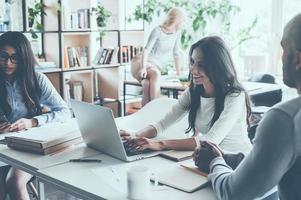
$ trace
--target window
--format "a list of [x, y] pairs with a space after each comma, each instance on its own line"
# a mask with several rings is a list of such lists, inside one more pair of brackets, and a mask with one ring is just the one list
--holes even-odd
[[281, 56], [282, 52], [280, 44], [283, 30], [286, 23], [294, 16], [300, 12], [301, 8], [300, 0], [269, 0], [263, 1], [259, 0], [247, 1], [234, 0], [232, 1], [242, 9], [238, 16], [237, 24], [240, 28], [246, 26], [256, 15], [258, 20], [256, 27], [250, 32], [255, 38], [245, 42], [238, 49], [233, 52], [236, 65], [241, 75], [248, 76], [254, 73], [263, 72], [281, 76], [282, 75], [281, 64]]

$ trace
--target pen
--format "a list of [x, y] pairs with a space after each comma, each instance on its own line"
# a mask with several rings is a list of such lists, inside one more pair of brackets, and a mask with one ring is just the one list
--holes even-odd
[[98, 159], [70, 159], [69, 162], [102, 162], [102, 160]]

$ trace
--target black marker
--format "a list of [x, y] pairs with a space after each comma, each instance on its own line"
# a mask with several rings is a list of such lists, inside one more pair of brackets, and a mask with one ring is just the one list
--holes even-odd
[[99, 163], [103, 161], [99, 159], [98, 159], [70, 159], [69, 162], [98, 162]]

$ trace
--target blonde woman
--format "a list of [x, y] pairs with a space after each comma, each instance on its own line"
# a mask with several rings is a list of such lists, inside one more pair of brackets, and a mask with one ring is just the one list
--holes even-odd
[[185, 19], [185, 15], [181, 8], [172, 8], [167, 14], [167, 16], [163, 23], [153, 29], [148, 39], [147, 43], [141, 56], [134, 58], [131, 63], [132, 67], [132, 73], [135, 78], [142, 84], [143, 92], [142, 106], [143, 106], [150, 101], [160, 96], [160, 86], [159, 82], [160, 74], [160, 69], [169, 59], [173, 54], [175, 69], [176, 67], [176, 74], [179, 75], [180, 71], [180, 31], [183, 25]]

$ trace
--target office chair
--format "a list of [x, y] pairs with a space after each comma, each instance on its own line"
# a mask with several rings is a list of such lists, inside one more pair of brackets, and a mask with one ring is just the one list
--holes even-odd
[[[252, 106], [251, 111], [252, 109], [252, 114], [250, 126], [248, 130], [248, 135], [251, 142], [252, 143], [255, 136], [257, 127], [264, 113], [268, 111], [271, 107], [282, 100], [282, 91], [273, 91], [267, 93], [256, 95], [251, 97]], [[276, 84], [274, 76], [273, 76], [269, 74], [256, 74], [254, 75], [248, 79], [248, 81], [253, 82], [267, 83], [272, 84]]]
[[[274, 105], [282, 100], [282, 91], [274, 91], [266, 93], [257, 95], [256, 95], [251, 98], [251, 100], [254, 106], [266, 106], [270, 107]], [[276, 84], [275, 79], [272, 75], [268, 74], [256, 74], [254, 75], [248, 79], [248, 81], [253, 82], [267, 83], [272, 84]]]
[[102, 98], [98, 96], [97, 95], [94, 99], [94, 104], [104, 106], [108, 104], [118, 103], [117, 104], [118, 108], [117, 113], [119, 118], [121, 115], [121, 103], [118, 99], [106, 98]]

